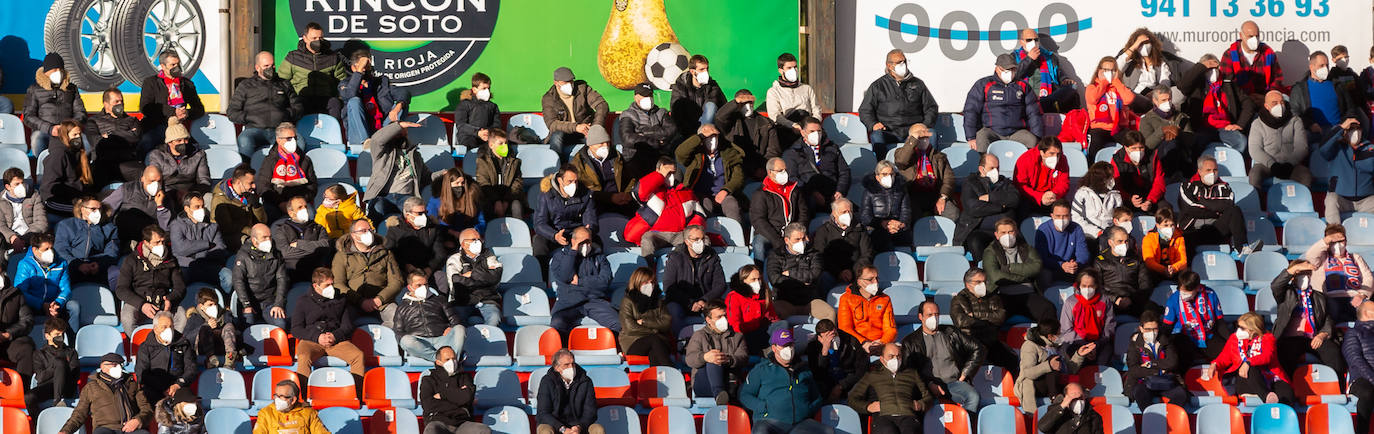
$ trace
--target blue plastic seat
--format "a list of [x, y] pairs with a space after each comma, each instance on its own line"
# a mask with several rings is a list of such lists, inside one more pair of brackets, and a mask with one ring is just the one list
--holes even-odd
[[117, 305], [113, 292], [99, 284], [89, 283], [80, 283], [72, 285], [67, 307], [72, 315], [76, 316], [78, 326], [84, 326], [94, 324], [114, 326], [119, 326]]
[[124, 339], [119, 330], [114, 327], [105, 325], [92, 324], [81, 327], [76, 334], [76, 344], [75, 348], [82, 367], [95, 367], [100, 365], [100, 357], [113, 352], [125, 357], [125, 344]]
[[751, 421], [748, 414], [742, 408], [732, 406], [718, 405], [708, 409], [702, 419], [702, 434], [728, 434], [736, 432], [745, 432], [749, 429], [732, 430], [731, 427], [741, 426], [747, 428], [751, 426]]
[[1266, 286], [1257, 290], [1255, 301], [1255, 305], [1253, 311], [1265, 318], [1272, 324], [1276, 318], [1278, 306], [1272, 291]]
[[737, 273], [739, 269], [747, 265], [754, 265], [754, 259], [745, 254], [739, 253], [724, 253], [719, 255], [722, 268], [724, 272], [726, 280], [729, 281], [733, 275]]
[[476, 409], [480, 411], [505, 406], [520, 406], [525, 404], [522, 396], [520, 380], [514, 370], [505, 369], [488, 368], [477, 370], [473, 380], [476, 387]]
[[365, 190], [370, 182], [373, 163], [372, 154], [370, 150], [363, 149], [356, 151], [356, 171], [357, 175], [354, 180], [361, 189]]
[[[36, 423], [35, 434], [57, 434], [69, 419], [74, 410], [74, 407], [51, 407], [41, 411], [38, 415]], [[70, 434], [85, 434], [84, 423], [83, 428], [79, 429], [77, 433], [67, 433]], [[233, 434], [241, 434], [237, 432]]]
[[34, 178], [41, 178], [44, 172], [44, 162], [47, 156], [49, 151], [45, 149], [39, 152], [36, 159], [37, 165], [36, 163]]
[[928, 411], [923, 419], [923, 432], [929, 434], [933, 433], [952, 434], [973, 434], [973, 426], [970, 420], [969, 412], [956, 404], [938, 404]]
[[345, 141], [339, 120], [327, 114], [309, 114], [304, 116], [296, 123], [297, 133], [303, 140], [305, 149], [311, 150], [319, 148], [328, 148], [342, 152], [346, 152]]
[[208, 113], [200, 118], [192, 120], [189, 126], [189, 132], [193, 140], [201, 146], [223, 145], [237, 150], [237, 138], [234, 123], [224, 114]]
[[405, 371], [395, 367], [377, 367], [367, 371], [363, 377], [362, 390], [363, 404], [368, 408], [376, 409], [387, 408], [412, 409], [416, 407], [418, 402], [411, 390], [411, 380]]
[[532, 130], [542, 140], [546, 140], [549, 135], [549, 130], [541, 113], [520, 113], [510, 117], [508, 124], [507, 131], [514, 131], [516, 127], [523, 127]]
[[249, 416], [244, 410], [236, 408], [219, 407], [210, 409], [204, 416], [206, 434], [251, 434], [253, 427]]
[[532, 253], [531, 232], [530, 226], [522, 220], [514, 218], [507, 217], [493, 219], [487, 222], [487, 226], [483, 236], [494, 254], [501, 255], [515, 253]]
[[[1129, 401], [1124, 395], [1124, 390], [1122, 377], [1120, 372], [1113, 368], [1105, 366], [1099, 366], [1095, 374], [1094, 387], [1086, 391], [1086, 395], [1096, 398], [1101, 397], [1106, 403], [1123, 408], [1130, 405]], [[1129, 335], [1122, 337], [1129, 338]], [[1129, 416], [1129, 409], [1127, 413]]]
[[560, 155], [553, 150], [544, 148], [534, 147], [536, 148], [522, 149], [518, 152], [521, 160], [521, 176], [528, 181], [537, 180], [543, 177], [554, 173], [560, 165]]
[[502, 297], [502, 312], [507, 324], [515, 326], [538, 325], [549, 325], [551, 320], [550, 302], [546, 292], [543, 288], [536, 286], [509, 288]]
[[406, 135], [408, 142], [421, 148], [428, 147], [435, 147], [443, 149], [446, 154], [452, 156], [447, 132], [443, 121], [440, 117], [424, 113], [408, 115], [406, 120], [421, 124], [417, 127], [407, 128]]
[[25, 150], [13, 147], [3, 146], [5, 143], [0, 143], [0, 162], [5, 162], [3, 164], [18, 168], [23, 172], [23, 178], [30, 178], [30, 170], [28, 162], [28, 156]]
[[1104, 428], [1110, 427], [1110, 431], [1105, 434], [1137, 434], [1134, 417], [1130, 410], [1126, 406], [1113, 404], [1111, 405], [1095, 405], [1094, 408], [1104, 420]]
[[490, 428], [493, 434], [531, 434], [529, 415], [521, 406], [505, 406], [501, 407], [492, 408], [486, 411], [482, 419], [482, 423]]
[[351, 181], [352, 177], [349, 171], [347, 155], [343, 152], [337, 149], [327, 148], [317, 148], [306, 151], [306, 155], [311, 161], [316, 178], [323, 180], [327, 179], [334, 180], [347, 180]]
[[1234, 196], [1234, 200], [1236, 204], [1243, 212], [1246, 216], [1259, 215], [1265, 215], [1261, 208], [1259, 194], [1255, 188], [1245, 180], [1227, 183], [1231, 186]]
[[840, 145], [841, 154], [849, 168], [852, 178], [847, 198], [862, 198], [865, 193], [862, 181], [864, 177], [872, 176], [875, 171], [877, 160], [876, 153], [869, 147], [852, 144]]
[[913, 324], [919, 322], [918, 316], [921, 303], [926, 299], [920, 284], [915, 285], [894, 285], [889, 287], [884, 290], [884, 294], [889, 296], [894, 315], [894, 319], [897, 324]]
[[[636, 385], [636, 393], [642, 406], [653, 407], [671, 406], [676, 407], [688, 407], [692, 405], [692, 400], [689, 396], [684, 376], [680, 370], [672, 367], [650, 367], [641, 372], [640, 380]], [[646, 379], [652, 379], [652, 390], [650, 390]]]
[[956, 244], [952, 241], [956, 224], [951, 220], [942, 216], [928, 216], [917, 220], [911, 227], [915, 249], [915, 254], [918, 260], [924, 260], [932, 254], [943, 252], [949, 252], [964, 255], [964, 249], [962, 245]]
[[[927, 258], [924, 269], [926, 274], [924, 280], [928, 288], [932, 290], [939, 290], [943, 288], [963, 288], [963, 275], [970, 268], [969, 263], [963, 255], [948, 253], [938, 253]], [[948, 310], [942, 307], [941, 312], [948, 312]]]
[[649, 414], [645, 434], [698, 434], [692, 412], [686, 408], [671, 406], [655, 407]]
[[1089, 164], [1084, 153], [1070, 150], [1066, 148], [1062, 154], [1068, 164], [1070, 179], [1076, 179], [1081, 178], [1086, 175], [1089, 168]]
[[1342, 223], [1347, 230], [1346, 235], [1348, 245], [1362, 245], [1369, 246], [1374, 245], [1374, 214], [1364, 213], [1355, 213], [1345, 219]]
[[886, 286], [902, 283], [915, 284], [920, 284], [916, 259], [907, 253], [899, 252], [884, 252], [876, 255], [873, 261], [878, 270], [879, 285]]
[[713, 217], [707, 219], [705, 227], [708, 233], [719, 235], [726, 244], [725, 252], [741, 253], [748, 254], [748, 239], [742, 225], [737, 221], [728, 217], [721, 216]]
[[971, 384], [979, 395], [980, 406], [992, 404], [1011, 404], [1011, 399], [1016, 397], [1012, 382], [1003, 368], [991, 365], [985, 365], [978, 368], [971, 380]]
[[1016, 162], [1028, 150], [1026, 146], [1019, 142], [1011, 140], [999, 140], [988, 144], [984, 144], [987, 148], [987, 153], [997, 156], [999, 163], [999, 171], [1003, 177], [1009, 179], [1013, 178]]
[[546, 366], [534, 369], [528, 377], [526, 393], [526, 399], [529, 404], [529, 408], [533, 409], [537, 409], [538, 396], [538, 391], [542, 382], [543, 377], [548, 374], [550, 368]]
[[1019, 408], [1003, 403], [997, 403], [982, 407], [978, 412], [977, 434], [1028, 434], [1025, 419]]
[[1196, 425], [1201, 433], [1201, 427], [1208, 427], [1207, 433], [1225, 433], [1244, 432], [1243, 417], [1238, 409], [1234, 406], [1222, 403], [1216, 403], [1203, 406], [1196, 411]]
[[1211, 287], [1216, 294], [1220, 303], [1223, 314], [1229, 320], [1234, 320], [1241, 315], [1250, 311], [1249, 303], [1245, 293], [1240, 288], [1232, 286], [1218, 286], [1216, 287]]
[[964, 143], [956, 143], [940, 151], [941, 153], [945, 154], [948, 159], [955, 176], [961, 179], [973, 173], [977, 173], [977, 168], [981, 161], [981, 154]]
[[962, 113], [939, 113], [937, 116], [937, 121], [933, 131], [935, 136], [936, 143], [942, 145], [948, 145], [958, 142], [967, 142], [966, 134], [963, 128], [963, 117]]
[[476, 324], [467, 328], [464, 352], [466, 353], [465, 366], [469, 368], [491, 366], [510, 366], [511, 358], [507, 348], [507, 341], [505, 333], [499, 328], [483, 324]]
[[1252, 292], [1264, 293], [1269, 291], [1270, 282], [1288, 266], [1288, 260], [1284, 255], [1276, 252], [1268, 251], [1261, 251], [1252, 254], [1245, 258], [1243, 267], [1245, 282]]
[[1307, 216], [1297, 216], [1286, 222], [1283, 232], [1282, 243], [1287, 251], [1289, 258], [1296, 258], [1306, 251], [1309, 247], [1323, 238], [1326, 224], [1318, 218]]
[[625, 406], [606, 406], [598, 409], [597, 414], [597, 424], [601, 425], [604, 430], [605, 434], [641, 434], [641, 429], [639, 416], [633, 408]]
[[544, 285], [538, 260], [533, 255], [526, 253], [511, 253], [497, 256], [502, 265], [502, 285], [507, 287], [540, 286]]
[[1250, 240], [1260, 240], [1264, 242], [1263, 251], [1277, 252], [1282, 250], [1283, 246], [1279, 242], [1275, 226], [1271, 220], [1266, 216], [1252, 214], [1245, 218], [1246, 222], [1247, 238]]
[[608, 254], [618, 252], [631, 252], [637, 254], [641, 251], [640, 246], [625, 241], [623, 231], [628, 222], [628, 218], [622, 215], [614, 213], [608, 213], [598, 216], [598, 231], [597, 236], [601, 240], [603, 248]]
[[228, 408], [247, 409], [251, 407], [242, 375], [238, 372], [228, 368], [217, 368], [203, 371], [199, 375], [197, 383], [198, 387], [198, 395], [206, 405], [207, 408]]
[[1305, 433], [1351, 433], [1355, 432], [1350, 412], [1345, 406], [1323, 403], [1309, 406], [1305, 415]]
[[836, 143], [842, 145], [850, 143], [860, 144], [869, 144], [869, 139], [867, 133], [867, 129], [858, 116], [852, 113], [842, 113], [835, 113], [825, 118], [822, 122], [822, 128], [827, 138]]
[[1115, 145], [1108, 146], [1101, 149], [1094, 155], [1094, 162], [1110, 162], [1117, 151], [1122, 148], [1119, 144], [1113, 144]]
[[1299, 432], [1299, 422], [1297, 414], [1292, 408], [1284, 404], [1277, 403], [1273, 404], [1263, 404], [1256, 408], [1252, 414], [1250, 430], [1250, 434], [1282, 434]]
[[209, 170], [210, 176], [213, 181], [221, 181], [232, 176], [234, 169], [243, 163], [242, 156], [235, 150], [228, 148], [213, 147], [204, 151], [206, 154], [206, 160]]
[[1033, 216], [1022, 220], [1018, 229], [1025, 242], [1029, 244], [1032, 248], [1036, 246], [1037, 232], [1039, 227], [1046, 222], [1050, 220], [1048, 216]]
[[1214, 146], [1205, 150], [1203, 154], [1212, 156], [1216, 159], [1218, 167], [1219, 176], [1225, 178], [1234, 178], [1227, 181], [1234, 184], [1239, 183], [1248, 183], [1247, 170], [1243, 154], [1238, 150], [1225, 146]]
[[27, 138], [25, 132], [25, 128], [20, 118], [14, 114], [4, 113], [0, 113], [0, 144], [7, 145], [22, 145], [26, 147], [20, 149], [27, 152]]
[[457, 166], [452, 154], [452, 150], [445, 146], [419, 146], [417, 151], [428, 169], [433, 173], [440, 173]]
[[1312, 193], [1307, 186], [1293, 181], [1285, 180], [1277, 180], [1267, 191], [1267, 202], [1270, 214], [1280, 222], [1284, 222], [1296, 216], [1302, 216], [1319, 217], [1315, 210], [1312, 197]]
[[1142, 433], [1162, 433], [1160, 434], [1192, 433], [1187, 412], [1179, 404], [1169, 403], [1158, 403], [1149, 406], [1142, 411]]
[[629, 252], [615, 252], [606, 256], [607, 260], [611, 267], [612, 273], [612, 279], [611, 286], [614, 288], [622, 287], [628, 284], [631, 275], [635, 269], [648, 266], [647, 261], [641, 256], [635, 253]]
[[361, 420], [356, 410], [340, 407], [331, 407], [323, 409], [318, 412], [318, 416], [325, 427], [331, 434], [364, 434], [364, 431]]
[[854, 409], [846, 405], [826, 405], [819, 409], [820, 420], [821, 424], [832, 428], [836, 434], [863, 434], [863, 420]]
[[1237, 269], [1235, 260], [1228, 254], [1215, 251], [1198, 252], [1192, 260], [1191, 267], [1193, 271], [1198, 273], [1200, 278], [1208, 285], [1242, 285]]

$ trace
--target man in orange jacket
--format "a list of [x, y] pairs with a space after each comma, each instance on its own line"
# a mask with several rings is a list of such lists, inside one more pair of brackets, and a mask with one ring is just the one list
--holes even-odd
[[847, 291], [840, 297], [838, 309], [838, 325], [841, 330], [859, 340], [865, 350], [871, 354], [880, 354], [884, 344], [894, 342], [898, 336], [890, 298], [881, 292], [877, 280], [878, 275], [877, 268], [868, 264], [862, 268], [855, 282], [847, 287]]

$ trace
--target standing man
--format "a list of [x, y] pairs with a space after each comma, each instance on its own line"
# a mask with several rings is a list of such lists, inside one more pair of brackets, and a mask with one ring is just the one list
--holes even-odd
[[[937, 124], [938, 106], [924, 81], [911, 74], [905, 54], [899, 49], [892, 49], [886, 56], [885, 74], [872, 82], [866, 91], [859, 109], [860, 118], [870, 132], [869, 138], [879, 159], [883, 158], [889, 144], [906, 142], [910, 127], [915, 124], [921, 124], [933, 129]], [[771, 105], [772, 95], [768, 96]]]
[[553, 72], [553, 85], [542, 97], [541, 102], [544, 119], [551, 134], [546, 140], [558, 151], [565, 145], [570, 145], [584, 141], [589, 128], [595, 125], [605, 128], [605, 121], [609, 108], [604, 98], [584, 81], [576, 79], [570, 68], [560, 67]]
[[315, 22], [309, 22], [306, 27], [297, 48], [288, 53], [278, 69], [281, 77], [289, 82], [300, 97], [305, 114], [326, 113], [338, 120], [342, 107], [338, 92], [338, 84], [347, 76], [347, 68], [344, 64], [343, 56], [332, 50], [328, 41], [324, 39], [322, 26]]
[[238, 151], [247, 159], [258, 149], [270, 146], [275, 139], [272, 129], [283, 122], [294, 122], [302, 116], [303, 105], [294, 88], [287, 81], [277, 77], [272, 54], [263, 50], [255, 56], [255, 74], [241, 80], [232, 94], [228, 105], [227, 114], [232, 122], [245, 126], [238, 136]]

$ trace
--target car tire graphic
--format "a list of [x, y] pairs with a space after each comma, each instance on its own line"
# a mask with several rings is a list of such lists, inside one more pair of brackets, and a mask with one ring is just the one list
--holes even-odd
[[179, 54], [183, 76], [190, 77], [195, 74], [205, 54], [206, 34], [204, 16], [197, 0], [122, 0], [115, 12], [111, 34], [114, 41], [114, 60], [121, 75], [132, 83], [139, 84], [146, 78], [158, 74], [158, 58], [163, 51], [172, 50]]

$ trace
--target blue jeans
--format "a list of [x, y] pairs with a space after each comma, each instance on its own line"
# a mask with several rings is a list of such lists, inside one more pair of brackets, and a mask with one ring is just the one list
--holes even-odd
[[699, 123], [703, 125], [710, 124], [714, 124], [714, 117], [718, 109], [716, 103], [708, 101], [703, 105], [702, 110], [703, 113], [699, 119]]
[[439, 348], [446, 346], [452, 347], [457, 352], [461, 352], [465, 339], [465, 331], [460, 328], [455, 328], [444, 336], [426, 337], [409, 334], [401, 336], [398, 342], [401, 349], [405, 351], [407, 356], [433, 361]]
[[1243, 153], [1247, 152], [1248, 148], [1248, 137], [1240, 131], [1229, 131], [1221, 128], [1218, 132], [1219, 141], [1234, 149], [1239, 150]]
[[247, 159], [251, 157], [256, 150], [268, 147], [273, 145], [275, 141], [275, 129], [263, 129], [259, 128], [245, 127], [237, 137], [237, 142], [238, 152]]
[[602, 326], [619, 333], [621, 329], [619, 322], [618, 310], [614, 309], [608, 299], [593, 299], [576, 306], [553, 312], [551, 322], [552, 327], [565, 335], [572, 329], [579, 325], [582, 318], [590, 318]]
[[[49, 142], [52, 138], [48, 131], [42, 131], [36, 130], [31, 133], [30, 138], [31, 153], [36, 157], [44, 150], [48, 149]], [[37, 163], [41, 166], [44, 162], [40, 161]]]
[[[287, 323], [285, 318], [277, 318], [270, 315], [270, 310], [273, 306], [273, 301], [262, 301], [258, 306], [254, 306], [254, 312], [251, 313], [243, 312], [242, 316], [245, 326], [245, 330], [249, 326], [259, 324], [268, 324], [285, 329], [287, 328]], [[286, 312], [289, 316], [291, 312]]]
[[479, 306], [454, 306], [455, 313], [469, 325], [480, 324], [484, 324], [492, 326], [499, 326], [503, 317], [499, 307], [489, 304], [484, 303]]
[[692, 379], [693, 383], [692, 385], [694, 395], [700, 397], [715, 397], [719, 392], [727, 390], [728, 384], [728, 373], [725, 368], [720, 365], [708, 362], [705, 366], [697, 370], [696, 375]]
[[402, 214], [401, 209], [405, 200], [412, 196], [405, 194], [392, 193], [372, 199], [368, 205], [370, 217], [373, 221], [381, 222], [389, 215]]
[[805, 419], [798, 423], [794, 424], [790, 424], [774, 419], [761, 419], [755, 420], [751, 434], [833, 434], [835, 429], [821, 424], [817, 421], [810, 419]]
[[[872, 131], [869, 135], [869, 141], [878, 159], [883, 159], [890, 144], [902, 144], [906, 139], [907, 131], [903, 129], [900, 131], [878, 130]], [[931, 141], [934, 142], [934, 137]]]
[[965, 382], [954, 381], [944, 385], [946, 391], [949, 395], [951, 400], [967, 409], [974, 410], [978, 409], [980, 398], [979, 394], [969, 383]]
[[[343, 114], [343, 123], [345, 128], [346, 138], [349, 145], [360, 146], [375, 130], [369, 126], [373, 123], [367, 121], [367, 114], [364, 110], [362, 100], [358, 97], [351, 97], [345, 103]], [[384, 112], [383, 126], [391, 123]], [[407, 115], [404, 107], [398, 117], [403, 118]]]

